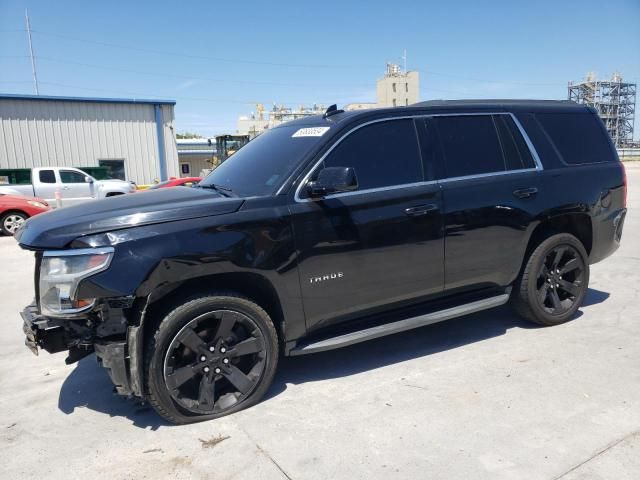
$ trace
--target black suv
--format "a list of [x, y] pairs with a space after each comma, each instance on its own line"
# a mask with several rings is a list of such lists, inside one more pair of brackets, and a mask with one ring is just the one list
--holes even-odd
[[619, 245], [626, 209], [626, 181], [623, 167], [600, 120], [592, 109], [565, 101], [448, 101], [419, 103], [413, 107], [346, 112], [330, 107], [324, 115], [286, 123], [262, 134], [234, 154], [194, 188], [180, 187], [107, 199], [30, 218], [16, 235], [21, 247], [36, 251], [36, 302], [22, 312], [27, 345], [33, 350], [69, 351], [67, 364], [94, 352], [108, 370], [118, 393], [147, 399], [169, 422], [184, 423], [219, 417], [255, 404], [268, 390], [281, 354], [294, 356], [341, 347], [501, 305], [509, 301], [523, 317], [546, 326], [568, 321], [580, 306], [588, 289], [589, 266], [613, 253]]

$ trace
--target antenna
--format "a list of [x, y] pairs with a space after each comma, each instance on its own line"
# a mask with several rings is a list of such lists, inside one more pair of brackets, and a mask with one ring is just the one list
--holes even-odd
[[332, 104], [332, 105], [328, 107], [323, 116], [323, 118], [327, 118], [331, 116], [337, 114], [342, 113], [345, 111], [341, 109], [338, 109], [336, 104]]
[[32, 67], [34, 82], [35, 91], [36, 95], [39, 95], [39, 90], [38, 85], [37, 74], [32, 42], [30, 22], [27, 9], [25, 9], [25, 15], [27, 32], [29, 48], [30, 52], [30, 56]]

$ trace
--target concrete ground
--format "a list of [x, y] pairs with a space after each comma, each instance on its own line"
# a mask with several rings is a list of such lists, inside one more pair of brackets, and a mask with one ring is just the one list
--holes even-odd
[[629, 212], [620, 250], [612, 257], [592, 267], [591, 289], [577, 319], [554, 328], [538, 328], [519, 319], [508, 307], [501, 308], [336, 351], [283, 360], [272, 389], [261, 405], [219, 420], [182, 427], [168, 426], [151, 410], [113, 395], [106, 373], [97, 366], [93, 355], [73, 366], [64, 366], [64, 354], [34, 356], [24, 346], [18, 311], [33, 298], [32, 254], [19, 250], [12, 238], [0, 238], [1, 281], [0, 335], [0, 478], [84, 478], [338, 479], [413, 478], [448, 479], [640, 479], [640, 316], [639, 312], [640, 258], [640, 167], [629, 166]]

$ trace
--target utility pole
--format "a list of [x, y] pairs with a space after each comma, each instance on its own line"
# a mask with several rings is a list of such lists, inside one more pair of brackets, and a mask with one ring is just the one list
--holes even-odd
[[34, 82], [35, 91], [36, 95], [39, 95], [39, 90], [38, 85], [37, 74], [32, 42], [30, 22], [27, 9], [25, 9], [25, 13], [26, 25], [30, 55], [31, 62]]

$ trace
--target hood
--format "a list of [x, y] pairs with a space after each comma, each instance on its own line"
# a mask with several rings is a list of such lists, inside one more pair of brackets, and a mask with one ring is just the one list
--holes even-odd
[[[4, 184], [0, 185], [0, 194], [8, 195], [25, 198], [25, 196], [22, 192], [17, 190], [13, 188], [11, 184]], [[28, 188], [31, 185], [27, 185]]]
[[180, 187], [112, 197], [54, 210], [31, 218], [16, 232], [15, 237], [22, 247], [31, 249], [52, 248], [63, 248], [78, 237], [139, 226], [236, 212], [245, 200], [223, 197], [211, 190]]
[[119, 183], [124, 184], [131, 185], [133, 182], [117, 179], [104, 179], [102, 180], [96, 180], [96, 182], [101, 183]]

